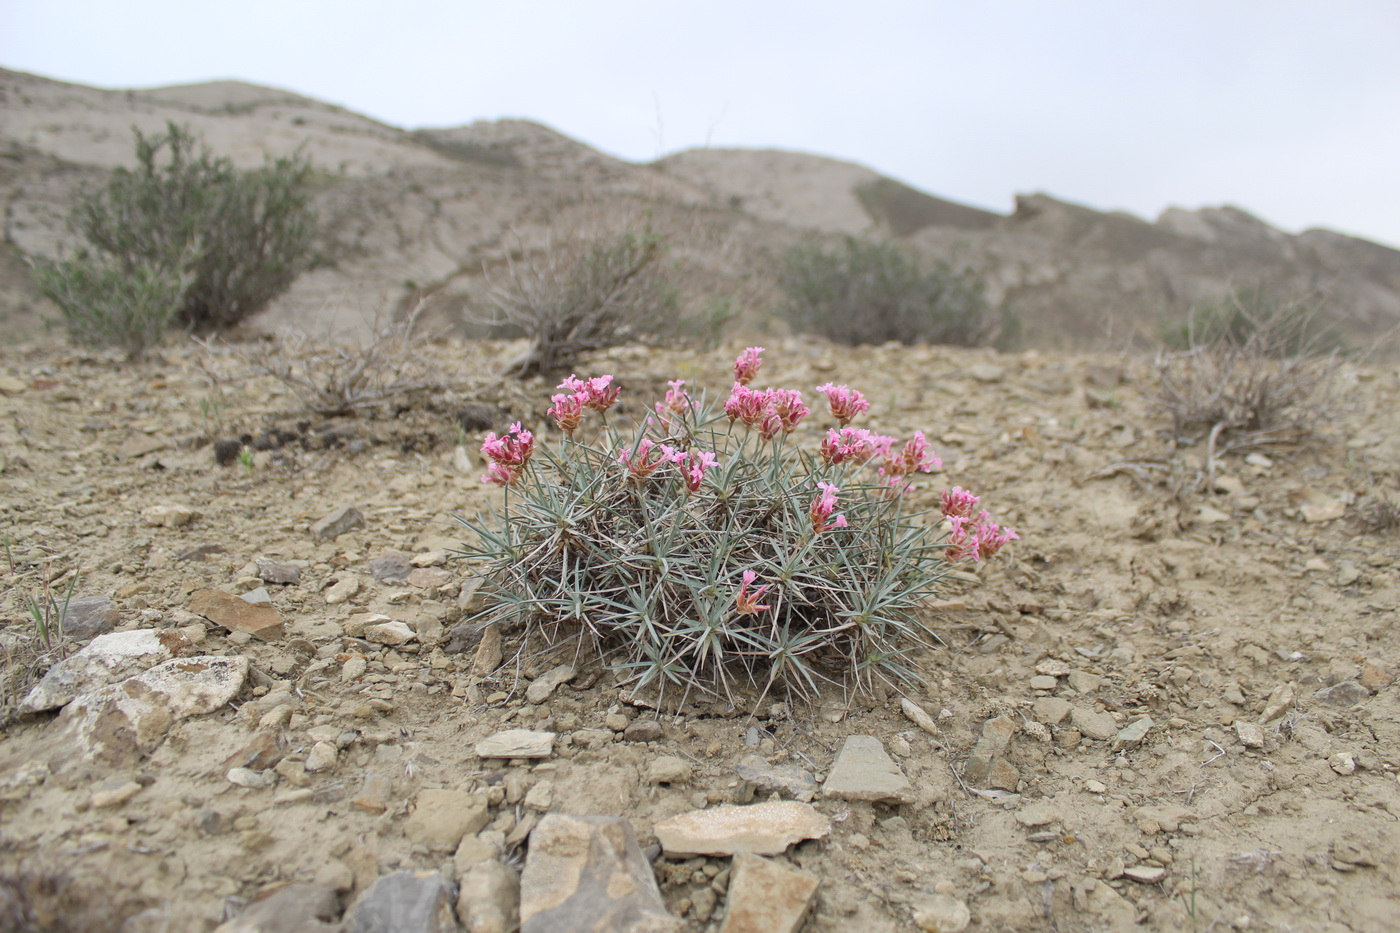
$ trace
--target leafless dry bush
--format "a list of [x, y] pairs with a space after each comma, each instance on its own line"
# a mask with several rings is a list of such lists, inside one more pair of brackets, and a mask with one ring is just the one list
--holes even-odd
[[584, 353], [614, 346], [645, 336], [656, 322], [666, 321], [676, 304], [675, 291], [665, 279], [662, 263], [664, 239], [648, 231], [625, 230], [611, 234], [581, 234], [556, 238], [542, 249], [507, 258], [503, 272], [490, 284], [490, 309], [476, 318], [475, 323], [519, 328], [532, 343], [526, 353], [508, 368], [507, 375], [522, 376], [554, 372]]
[[1155, 402], [1171, 419], [1178, 439], [1203, 430], [1208, 440], [1207, 458], [1208, 472], [1216, 457], [1232, 450], [1296, 442], [1314, 434], [1334, 416], [1339, 406], [1338, 385], [1342, 359], [1336, 350], [1323, 351], [1303, 338], [1315, 330], [1312, 316], [1293, 305], [1281, 305], [1268, 312], [1250, 312], [1246, 327], [1192, 339], [1184, 350], [1160, 353], [1156, 360], [1158, 385]]
[[[341, 340], [288, 330], [276, 340], [231, 347], [233, 353], [256, 373], [269, 375], [285, 385], [308, 411], [323, 416], [352, 415], [366, 408], [444, 387], [446, 382], [421, 349], [426, 338], [417, 331], [418, 320], [424, 305], [420, 303], [403, 321], [374, 322], [365, 340]], [[206, 362], [204, 371], [217, 386], [230, 378]], [[206, 350], [214, 351], [213, 344], [205, 343]]]

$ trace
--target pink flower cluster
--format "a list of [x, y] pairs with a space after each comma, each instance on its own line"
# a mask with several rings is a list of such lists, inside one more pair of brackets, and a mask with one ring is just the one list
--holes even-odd
[[868, 430], [848, 427], [843, 427], [839, 430], [829, 428], [820, 448], [820, 453], [827, 466], [847, 462], [857, 465], [863, 464], [877, 456], [888, 457], [896, 438], [880, 435]]
[[859, 391], [851, 390], [845, 385], [836, 385], [829, 382], [819, 387], [815, 390], [827, 394], [831, 414], [843, 427], [847, 425], [858, 415], [868, 410], [871, 405]]
[[[715, 453], [703, 451], [691, 452], [679, 450], [669, 445], [656, 443], [644, 438], [638, 444], [635, 451], [619, 448], [617, 462], [626, 467], [630, 476], [639, 481], [646, 479], [659, 467], [665, 464], [674, 464], [678, 469], [689, 492], [698, 492], [709, 468], [720, 465]], [[658, 453], [655, 457], [651, 456], [653, 449]]]
[[481, 452], [491, 461], [487, 474], [482, 477], [483, 481], [502, 486], [513, 486], [524, 473], [534, 449], [534, 435], [517, 421], [510, 426], [507, 433], [498, 438], [494, 431], [488, 434], [481, 447]]
[[942, 512], [953, 527], [945, 554], [945, 559], [950, 562], [970, 559], [975, 561], [987, 559], [993, 556], [1012, 540], [1019, 540], [1019, 535], [1015, 531], [992, 522], [988, 510], [981, 510], [974, 519], [972, 512], [980, 498], [961, 487], [955, 487], [951, 490], [945, 489], [942, 494]]
[[614, 405], [620, 392], [620, 386], [611, 385], [613, 375], [604, 375], [581, 380], [572, 374], [556, 387], [565, 391], [550, 398], [554, 404], [547, 411], [561, 431], [571, 437], [582, 421], [584, 410], [589, 409], [601, 412], [606, 411]]
[[693, 407], [688, 393], [684, 390], [685, 380], [671, 380], [664, 401], [655, 403], [655, 415], [648, 418], [649, 423], [654, 424], [661, 433], [668, 435], [676, 431], [681, 425], [680, 417]]
[[836, 506], [839, 488], [833, 484], [824, 482], [818, 482], [819, 495], [813, 500], [810, 509], [810, 515], [813, 532], [818, 534], [829, 529], [847, 527], [847, 521], [844, 514], [837, 514], [833, 519], [832, 514]]
[[764, 439], [771, 440], [780, 432], [790, 434], [811, 410], [804, 405], [801, 391], [788, 389], [768, 389], [761, 391], [749, 389], [746, 385], [736, 382], [729, 398], [725, 404], [725, 411], [731, 423], [738, 419], [751, 428], [757, 428]]
[[735, 595], [736, 613], [747, 615], [755, 615], [762, 611], [772, 608], [772, 606], [758, 603], [764, 592], [770, 587], [766, 583], [750, 593], [749, 588], [757, 578], [757, 573], [752, 570], [744, 570], [742, 577], [742, 582], [739, 592]]
[[740, 353], [734, 364], [734, 375], [736, 383], [746, 386], [757, 373], [762, 363], [761, 355], [766, 348], [760, 347], [749, 347]]

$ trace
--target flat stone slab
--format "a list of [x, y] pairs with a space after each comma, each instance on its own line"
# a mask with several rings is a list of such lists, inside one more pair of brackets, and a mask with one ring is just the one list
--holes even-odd
[[630, 821], [617, 817], [550, 814], [543, 817], [530, 835], [527, 860], [520, 880], [520, 933], [574, 933], [581, 930], [597, 930], [612, 933], [678, 933], [685, 925], [667, 912], [651, 867], [640, 848]]
[[729, 856], [742, 851], [761, 855], [777, 855], [783, 853], [791, 844], [808, 839], [825, 838], [831, 831], [831, 822], [811, 805], [794, 801], [775, 801], [747, 806], [723, 806], [681, 814], [656, 824], [653, 829], [666, 855], [676, 857], [703, 855]]
[[190, 612], [203, 616], [215, 624], [233, 631], [245, 632], [264, 641], [281, 637], [283, 630], [282, 618], [276, 608], [270, 603], [251, 603], [237, 596], [215, 589], [205, 589], [192, 594], [188, 608]]
[[478, 742], [475, 747], [476, 754], [482, 758], [521, 758], [525, 759], [538, 758], [546, 758], [552, 755], [556, 733], [521, 729], [513, 729], [500, 732]]
[[868, 735], [847, 736], [823, 786], [823, 796], [849, 800], [875, 802], [914, 803], [916, 793], [911, 783], [885, 751], [879, 739]]

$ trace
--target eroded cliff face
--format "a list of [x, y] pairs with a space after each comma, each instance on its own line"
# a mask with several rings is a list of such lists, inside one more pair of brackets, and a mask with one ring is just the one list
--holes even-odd
[[1037, 194], [1018, 197], [1014, 213], [1002, 215], [934, 197], [859, 165], [812, 155], [771, 150], [691, 150], [643, 166], [613, 158], [541, 125], [522, 120], [487, 121], [454, 128], [405, 131], [290, 92], [233, 82], [133, 91], [99, 90], [0, 69], [0, 196], [4, 205], [4, 255], [0, 257], [0, 326], [10, 333], [34, 332], [48, 309], [28, 278], [26, 259], [58, 255], [73, 241], [64, 219], [83, 191], [100, 184], [106, 171], [131, 159], [131, 129], [156, 133], [169, 121], [189, 125], [218, 153], [245, 167], [301, 150], [322, 170], [318, 204], [334, 235], [327, 264], [307, 274], [255, 321], [257, 327], [352, 331], [430, 296], [436, 322], [451, 328], [485, 302], [493, 275], [511, 257], [529, 256], [581, 230], [646, 225], [669, 236], [696, 301], [722, 294], [738, 301], [744, 326], [758, 331], [782, 328], [771, 320], [777, 257], [791, 244], [807, 237], [851, 235], [898, 239], [917, 252], [980, 271], [991, 300], [1019, 319], [1023, 342], [1049, 346], [1119, 346], [1154, 339], [1163, 322], [1235, 290], [1263, 287], [1281, 299], [1319, 299], [1336, 326], [1361, 343], [1400, 324], [1400, 251], [1326, 230], [1287, 235], [1235, 207], [1166, 211], [1154, 222], [1116, 212], [1104, 213]]

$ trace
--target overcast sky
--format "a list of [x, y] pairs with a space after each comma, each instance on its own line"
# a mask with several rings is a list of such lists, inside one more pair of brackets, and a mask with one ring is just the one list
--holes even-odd
[[0, 66], [112, 89], [232, 78], [294, 90], [403, 127], [448, 126], [504, 116], [535, 119], [611, 154], [635, 161], [698, 146], [778, 148], [818, 153], [861, 163], [940, 196], [1006, 213], [1016, 193], [1039, 191], [1101, 209], [1124, 209], [1151, 219], [1164, 208], [1235, 204], [1290, 232], [1319, 225], [1400, 247], [1400, 2], [1393, 0], [931, 0], [927, 2], [803, 0], [490, 0], [0, 0]]

